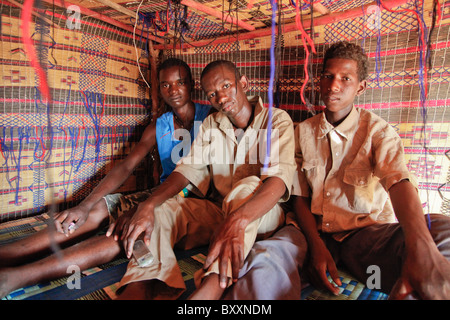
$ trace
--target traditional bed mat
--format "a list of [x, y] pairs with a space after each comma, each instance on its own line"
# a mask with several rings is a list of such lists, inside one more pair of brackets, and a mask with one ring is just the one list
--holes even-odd
[[[342, 284], [339, 287], [339, 294], [336, 296], [330, 293], [323, 291], [317, 289], [310, 285], [307, 286], [302, 289], [301, 298], [303, 300], [388, 300], [388, 295], [378, 290], [370, 289], [360, 282], [344, 271], [338, 269], [338, 274]], [[331, 277], [328, 277], [330, 281], [331, 281]]]
[[[115, 299], [118, 284], [126, 270], [128, 259], [124, 258], [118, 258], [112, 262], [82, 271], [79, 286], [73, 287], [73, 279], [72, 274], [55, 280], [19, 289], [6, 296], [3, 300], [108, 300]], [[339, 296], [334, 296], [307, 285], [302, 291], [301, 298], [305, 300], [382, 300], [387, 299], [387, 295], [376, 290], [371, 290], [344, 272], [339, 270], [342, 283]], [[46, 227], [47, 215], [43, 214], [36, 216], [8, 222], [0, 224], [0, 246], [27, 236]], [[185, 299], [195, 290], [194, 279], [194, 273], [201, 268], [205, 259], [206, 247], [185, 251], [175, 251], [178, 261], [187, 289], [179, 299]]]

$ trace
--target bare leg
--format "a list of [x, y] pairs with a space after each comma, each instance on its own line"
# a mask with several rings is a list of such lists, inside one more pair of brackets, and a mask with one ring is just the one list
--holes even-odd
[[31, 261], [44, 255], [51, 253], [52, 240], [59, 245], [65, 245], [72, 244], [93, 235], [103, 224], [108, 222], [109, 214], [107, 210], [106, 203], [103, 201], [99, 201], [92, 209], [86, 222], [75, 232], [68, 236], [55, 231], [50, 227], [33, 234], [28, 237], [6, 245], [0, 246], [0, 267], [12, 266]]
[[203, 279], [199, 288], [195, 290], [189, 298], [189, 300], [216, 300], [220, 299], [225, 290], [219, 286], [219, 274], [211, 273]]
[[82, 270], [108, 262], [118, 256], [121, 251], [121, 247], [119, 243], [108, 237], [104, 236], [96, 236], [61, 251], [59, 255], [53, 254], [41, 260], [24, 265], [16, 267], [0, 269], [0, 299], [15, 290], [26, 286], [35, 284], [68, 275], [67, 268], [72, 265], [77, 265]]

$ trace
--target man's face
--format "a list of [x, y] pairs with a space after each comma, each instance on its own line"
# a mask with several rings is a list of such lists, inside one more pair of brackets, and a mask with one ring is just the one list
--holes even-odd
[[358, 77], [357, 62], [354, 60], [338, 58], [328, 59], [327, 61], [322, 75], [320, 81], [320, 89], [321, 97], [325, 104], [327, 113], [332, 113], [339, 116], [344, 117], [351, 111], [355, 97], [363, 93], [366, 87], [366, 80], [359, 81]]
[[214, 108], [228, 116], [232, 121], [239, 116], [245, 104], [249, 104], [244, 90], [247, 86], [247, 78], [242, 75], [240, 79], [236, 79], [236, 75], [234, 71], [228, 69], [227, 67], [220, 65], [210, 70], [207, 74], [205, 74], [200, 82], [208, 100]]
[[160, 93], [165, 102], [173, 108], [178, 108], [190, 103], [191, 99], [191, 83], [187, 72], [184, 67], [178, 66], [174, 66], [166, 69], [161, 70], [159, 76]]

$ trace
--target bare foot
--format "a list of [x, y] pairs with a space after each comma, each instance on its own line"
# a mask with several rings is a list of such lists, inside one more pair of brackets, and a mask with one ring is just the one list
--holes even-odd
[[11, 292], [22, 287], [15, 279], [21, 275], [15, 275], [14, 269], [12, 268], [2, 268], [4, 269], [0, 269], [0, 299], [5, 297]]

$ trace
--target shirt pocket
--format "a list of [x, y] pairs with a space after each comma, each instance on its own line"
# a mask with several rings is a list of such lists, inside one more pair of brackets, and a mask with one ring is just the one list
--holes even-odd
[[357, 213], [371, 213], [373, 205], [374, 190], [373, 187], [373, 174], [371, 170], [365, 169], [359, 169], [350, 167], [345, 169], [344, 174], [343, 180], [345, 184], [342, 192], [345, 193], [346, 197], [348, 200], [348, 204], [351, 211]]
[[322, 167], [318, 166], [318, 161], [314, 159], [312, 159], [308, 161], [303, 161], [301, 168], [301, 170], [304, 174], [306, 178], [309, 185], [310, 186], [314, 189], [314, 185], [320, 176]]

